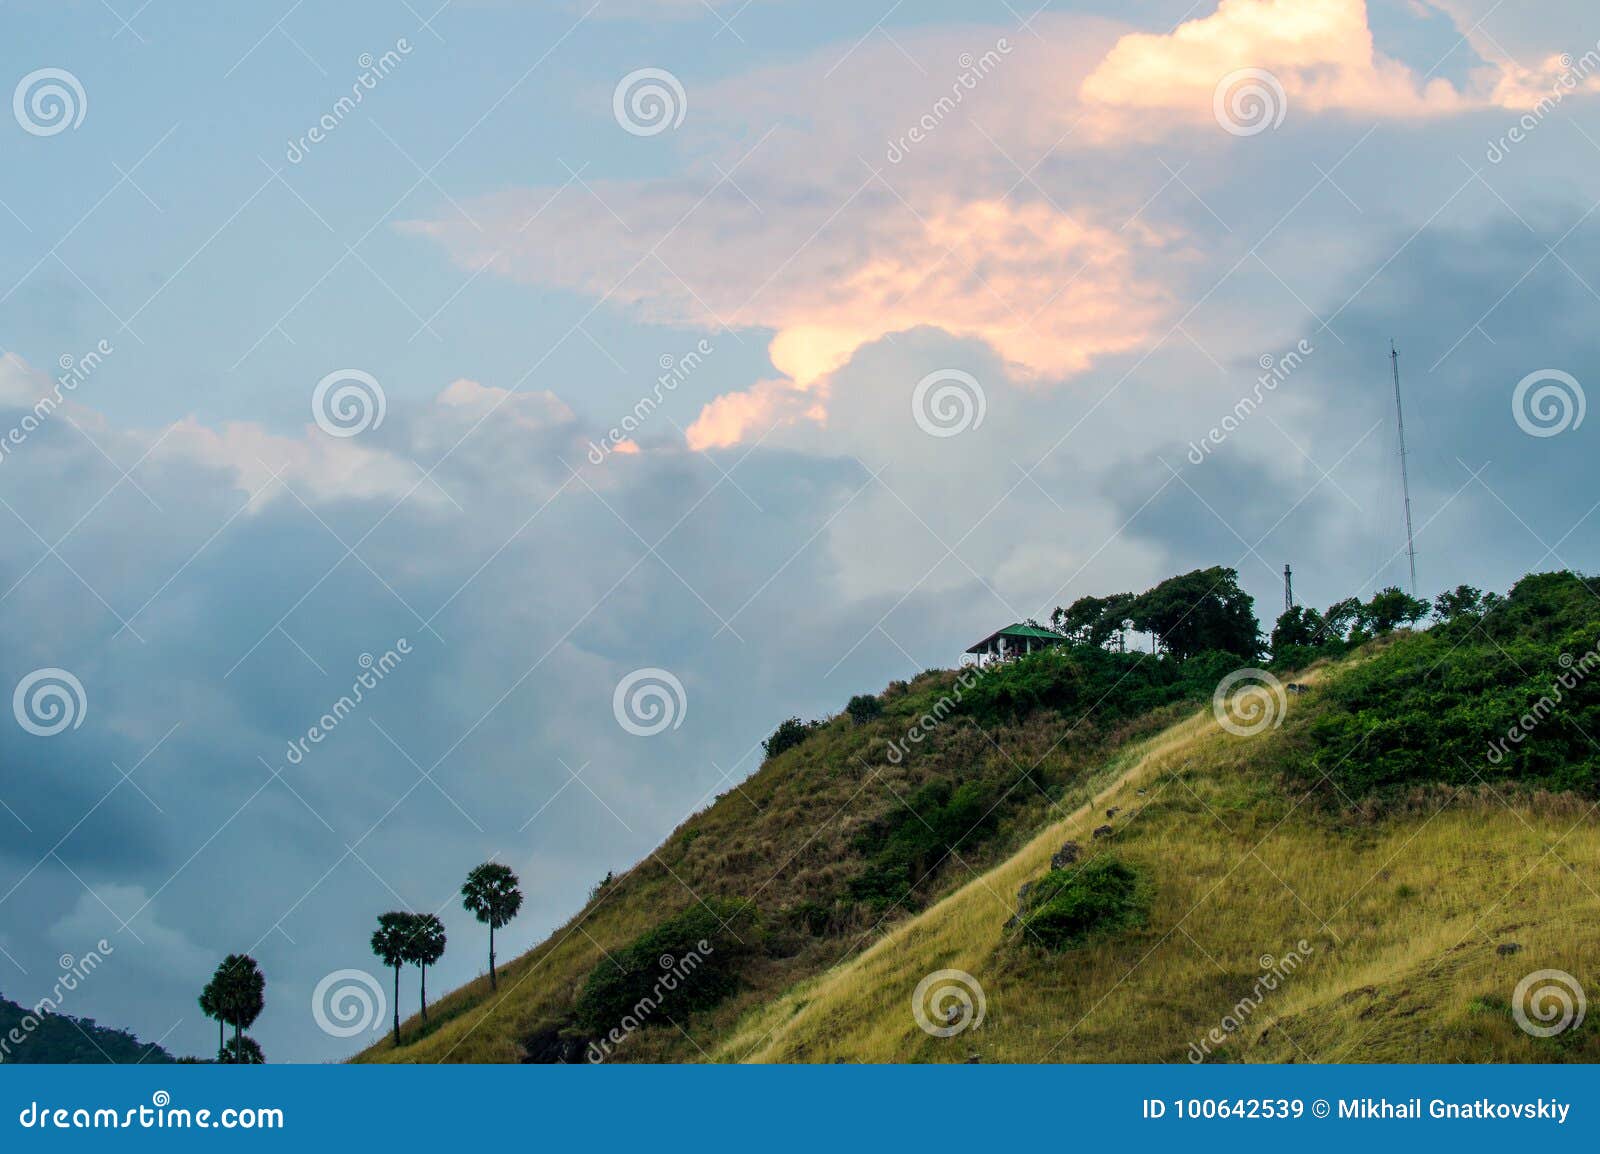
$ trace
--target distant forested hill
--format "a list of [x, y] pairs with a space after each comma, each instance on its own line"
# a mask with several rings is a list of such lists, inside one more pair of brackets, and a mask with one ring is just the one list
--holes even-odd
[[34, 1015], [28, 1008], [0, 997], [0, 1063], [132, 1064], [137, 1063], [157, 1064], [174, 1062], [175, 1058], [158, 1044], [141, 1042], [127, 1031], [98, 1025], [91, 1019], [61, 1014]]

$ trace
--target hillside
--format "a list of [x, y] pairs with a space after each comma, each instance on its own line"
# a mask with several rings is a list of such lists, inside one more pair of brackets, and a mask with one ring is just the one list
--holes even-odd
[[174, 1062], [173, 1056], [156, 1043], [142, 1043], [129, 1031], [98, 1025], [94, 1020], [56, 1013], [35, 1014], [28, 1008], [0, 997], [0, 1063], [31, 1064], [161, 1064]]
[[[1303, 692], [1237, 697], [1226, 729], [1209, 703], [1212, 690], [1239, 662], [1215, 654], [1176, 662], [1079, 646], [1034, 655], [978, 677], [934, 670], [815, 728], [678, 831], [633, 871], [602, 886], [567, 926], [503, 970], [497, 995], [483, 979], [440, 1000], [426, 1029], [411, 1021], [398, 1051], [386, 1042], [361, 1056], [377, 1061], [579, 1061], [619, 1023], [607, 1061], [1473, 1061], [1600, 1060], [1600, 1034], [1592, 1020], [1551, 1038], [1533, 1038], [1512, 1020], [1511, 992], [1530, 971], [1559, 969], [1592, 986], [1600, 937], [1600, 831], [1592, 817], [1600, 771], [1600, 689], [1587, 679], [1599, 670], [1600, 604], [1577, 576], [1528, 577], [1509, 596], [1472, 604], [1430, 629], [1283, 650], [1308, 669], [1280, 673]], [[911, 996], [927, 976], [961, 970], [969, 998], [982, 988], [983, 1020], [943, 1038], [918, 1027]], [[660, 980], [693, 954], [696, 971], [666, 994]], [[1023, 884], [1030, 883], [1026, 924], [1011, 924]], [[935, 999], [927, 1015], [936, 1029], [954, 1002]]]

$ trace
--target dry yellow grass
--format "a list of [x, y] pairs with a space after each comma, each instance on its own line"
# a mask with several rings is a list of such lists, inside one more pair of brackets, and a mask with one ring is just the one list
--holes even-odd
[[[1514, 1026], [1508, 1004], [1518, 979], [1535, 969], [1560, 968], [1592, 987], [1600, 938], [1600, 834], [1587, 805], [1570, 798], [1423, 795], [1402, 814], [1359, 826], [1300, 801], [1263, 770], [1288, 731], [1242, 739], [1222, 732], [1206, 711], [1137, 749], [1137, 760], [1087, 807], [1045, 830], [1018, 854], [893, 931], [866, 952], [747, 1017], [713, 1056], [723, 1061], [1087, 1061], [1190, 1061], [1213, 1028], [1224, 1031], [1208, 1061], [1522, 1061], [1600, 1058], [1595, 1030], [1587, 1027], [1561, 1039], [1535, 1040]], [[1051, 853], [1073, 839], [1088, 853], [1113, 851], [1149, 872], [1156, 887], [1148, 925], [1057, 956], [1027, 946], [1005, 929], [1019, 885], [1045, 873]], [[966, 971], [983, 987], [988, 1008], [981, 1026], [948, 1039], [924, 1034], [911, 1015], [912, 992], [924, 976], [942, 968]], [[1303, 940], [1308, 946], [1294, 971], [1252, 1005], [1266, 954], [1278, 965]], [[1114, 840], [1094, 843], [1090, 836], [1110, 806], [1122, 807]]]

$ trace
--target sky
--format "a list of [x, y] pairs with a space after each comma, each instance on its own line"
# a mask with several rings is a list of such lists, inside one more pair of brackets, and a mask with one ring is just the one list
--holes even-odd
[[728, 0], [195, 4], [170, 0], [7, 3], [0, 18], [0, 326], [0, 686], [14, 701], [0, 733], [0, 994], [33, 1005], [90, 951], [106, 962], [59, 1007], [205, 1057], [215, 1036], [194, 998], [223, 954], [249, 951], [268, 975], [267, 1009], [253, 1030], [271, 1060], [336, 1061], [380, 1033], [386, 1020], [330, 1021], [329, 997], [388, 979], [366, 945], [377, 912], [438, 911], [450, 943], [429, 984], [441, 991], [484, 972], [487, 934], [458, 904], [465, 872], [490, 857], [519, 872], [527, 902], [498, 945], [509, 958], [568, 920], [600, 877], [638, 862], [683, 820], [758, 768], [761, 741], [785, 716], [829, 716], [852, 695], [958, 660], [967, 645], [1003, 625], [1205, 565], [1235, 566], [1269, 629], [1291, 562], [1298, 599], [1316, 606], [1409, 581], [1389, 345], [1402, 375], [1420, 594], [1468, 583], [1502, 591], [1526, 571], [1600, 568], [1598, 418], [1584, 419], [1600, 336], [1600, 17], [1579, 0], [1147, 0], [1062, 3]]

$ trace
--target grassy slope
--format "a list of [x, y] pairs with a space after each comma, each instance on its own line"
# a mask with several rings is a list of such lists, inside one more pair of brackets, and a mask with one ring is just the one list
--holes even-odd
[[[1023, 723], [991, 729], [952, 719], [901, 766], [885, 763], [880, 748], [949, 686], [950, 674], [928, 674], [888, 700], [886, 716], [863, 726], [839, 718], [675, 831], [654, 856], [610, 885], [546, 942], [504, 968], [497, 996], [483, 978], [440, 1001], [427, 1031], [410, 1021], [398, 1052], [386, 1041], [360, 1057], [380, 1061], [518, 1061], [568, 1016], [585, 976], [605, 955], [702, 897], [755, 897], [773, 932], [773, 948], [745, 974], [742, 993], [717, 1009], [638, 1031], [617, 1057], [637, 1061], [1047, 1061], [1179, 1061], [1253, 989], [1265, 954], [1280, 958], [1304, 938], [1311, 947], [1301, 968], [1249, 1014], [1212, 1061], [1600, 1060], [1600, 1031], [1593, 1022], [1557, 1040], [1533, 1040], [1514, 1026], [1507, 1001], [1518, 978], [1537, 968], [1565, 969], [1592, 988], [1600, 981], [1600, 831], [1585, 800], [1529, 790], [1429, 787], [1371, 812], [1292, 785], [1279, 770], [1304, 761], [1310, 726], [1329, 705], [1320, 689], [1294, 699], [1283, 728], [1249, 739], [1223, 733], [1210, 714], [1171, 707], [1099, 732], [1080, 716], [1042, 708]], [[1016, 784], [1000, 825], [978, 844], [963, 843], [905, 905], [880, 911], [841, 896], [864, 867], [862, 834], [930, 780], [966, 780], [976, 774]], [[1156, 895], [1148, 924], [1058, 956], [1027, 947], [1005, 929], [1019, 885], [1044, 873], [1051, 853], [1070, 838], [1091, 854], [1111, 850], [1148, 873]], [[910, 993], [927, 973], [953, 967], [973, 974], [988, 996], [984, 1025], [948, 1040], [924, 1035], [910, 1015]], [[1120, 807], [1113, 839], [1091, 838], [1110, 806]], [[825, 910], [824, 925], [807, 929], [798, 912]]]
[[[1565, 795], [1428, 792], [1378, 822], [1356, 823], [1291, 794], [1267, 770], [1304, 729], [1301, 717], [1272, 734], [1242, 739], [1222, 732], [1207, 710], [1143, 745], [1133, 763], [1094, 803], [1044, 831], [1018, 854], [896, 930], [860, 956], [748, 1017], [713, 1055], [720, 1060], [767, 1061], [1071, 1061], [1179, 1061], [1249, 993], [1263, 974], [1261, 956], [1282, 957], [1303, 938], [1312, 946], [1303, 964], [1258, 1006], [1212, 1061], [1467, 1061], [1600, 1060], [1600, 1033], [1590, 1023], [1559, 1040], [1534, 1040], [1515, 1027], [1507, 1003], [1516, 981], [1535, 968], [1565, 969], [1594, 989], [1600, 952], [1600, 835], [1586, 803]], [[1043, 873], [1054, 850], [1067, 838], [1146, 868], [1155, 882], [1155, 905], [1147, 925], [1061, 956], [1019, 946], [1004, 928], [1020, 884]], [[940, 968], [972, 973], [986, 992], [987, 1014], [982, 1026], [947, 1040], [926, 1035], [913, 1022], [909, 999], [920, 978]], [[1114, 840], [1094, 844], [1089, 835], [1111, 805], [1122, 807]], [[1315, 692], [1293, 706], [1293, 712], [1315, 712]], [[1495, 948], [1509, 941], [1523, 948], [1503, 957]]]
[[[527, 1059], [568, 1016], [589, 971], [615, 950], [702, 898], [753, 898], [770, 929], [772, 951], [744, 974], [745, 987], [735, 1000], [680, 1025], [646, 1029], [632, 1036], [621, 1058], [637, 1061], [701, 1061], [744, 1015], [869, 945], [911, 911], [948, 893], [974, 874], [1003, 861], [1063, 804], [1076, 805], [1112, 749], [1158, 730], [1182, 711], [1171, 706], [1113, 725], [1091, 710], [1041, 711], [1024, 723], [981, 727], [966, 718], [940, 725], [897, 766], [885, 759], [885, 742], [903, 739], [910, 722], [952, 691], [956, 673], [936, 670], [884, 694], [884, 715], [863, 725], [836, 717], [801, 745], [772, 759], [746, 781], [685, 822], [648, 858], [604, 888], [545, 942], [501, 968], [499, 991], [492, 994], [486, 975], [432, 1004], [427, 1028], [413, 1018], [403, 1024], [401, 1048], [386, 1040], [357, 1055], [359, 1061], [439, 1062], [513, 1062]], [[978, 778], [996, 783], [1005, 797], [993, 829], [969, 839], [924, 877], [906, 900], [885, 909], [849, 900], [846, 887], [868, 864], [860, 840], [885, 818], [905, 812], [904, 800], [933, 781], [960, 782]]]

